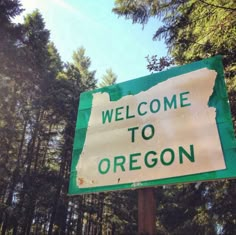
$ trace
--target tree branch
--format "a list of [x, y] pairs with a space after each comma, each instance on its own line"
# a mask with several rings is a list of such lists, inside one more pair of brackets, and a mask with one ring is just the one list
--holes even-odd
[[205, 4], [205, 5], [212, 6], [216, 8], [220, 8], [225, 10], [236, 11], [236, 8], [225, 7], [220, 5], [216, 5], [211, 3], [206, 2], [203, 0], [198, 0], [201, 2]]

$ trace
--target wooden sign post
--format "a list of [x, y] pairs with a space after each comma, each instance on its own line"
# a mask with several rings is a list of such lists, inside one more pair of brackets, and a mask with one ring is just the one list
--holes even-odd
[[138, 235], [155, 235], [156, 233], [156, 201], [155, 192], [154, 188], [144, 188], [138, 190]]

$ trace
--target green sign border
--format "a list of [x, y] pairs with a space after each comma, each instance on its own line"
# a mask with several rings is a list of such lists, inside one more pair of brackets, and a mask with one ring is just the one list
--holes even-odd
[[[224, 78], [222, 60], [222, 56], [217, 56], [178, 67], [172, 68], [166, 71], [157, 73], [111, 86], [82, 93], [80, 97], [80, 101], [76, 126], [73, 151], [69, 189], [69, 195], [73, 195], [80, 194], [110, 191], [153, 186], [200, 181], [213, 180], [227, 178], [232, 178], [236, 177], [236, 144], [227, 93]], [[158, 84], [174, 77], [203, 68], [208, 68], [217, 72], [217, 76], [212, 94], [209, 100], [208, 107], [216, 107], [216, 120], [226, 165], [226, 169], [222, 170], [176, 177], [139, 182], [128, 183], [97, 187], [79, 188], [76, 183], [76, 168], [85, 140], [89, 120], [91, 112], [92, 104], [93, 94], [99, 92], [105, 92], [109, 93], [111, 101], [115, 101], [127, 95], [135, 95], [143, 91], [145, 91]]]

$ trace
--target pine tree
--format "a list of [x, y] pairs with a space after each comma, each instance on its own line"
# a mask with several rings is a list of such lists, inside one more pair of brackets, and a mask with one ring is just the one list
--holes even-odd
[[107, 69], [105, 74], [102, 76], [102, 80], [99, 84], [98, 86], [101, 87], [109, 86], [115, 84], [117, 79], [117, 75], [113, 72], [111, 68], [109, 69]]

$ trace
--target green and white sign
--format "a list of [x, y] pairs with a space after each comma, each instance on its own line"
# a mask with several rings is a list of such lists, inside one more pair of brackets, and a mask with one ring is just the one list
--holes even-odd
[[226, 90], [223, 75], [223, 69], [220, 56], [212, 58], [197, 62], [119, 84], [87, 92], [81, 94], [76, 129], [70, 181], [69, 194], [77, 194], [142, 187], [147, 187], [165, 184], [169, 184], [236, 177], [236, 145]]

